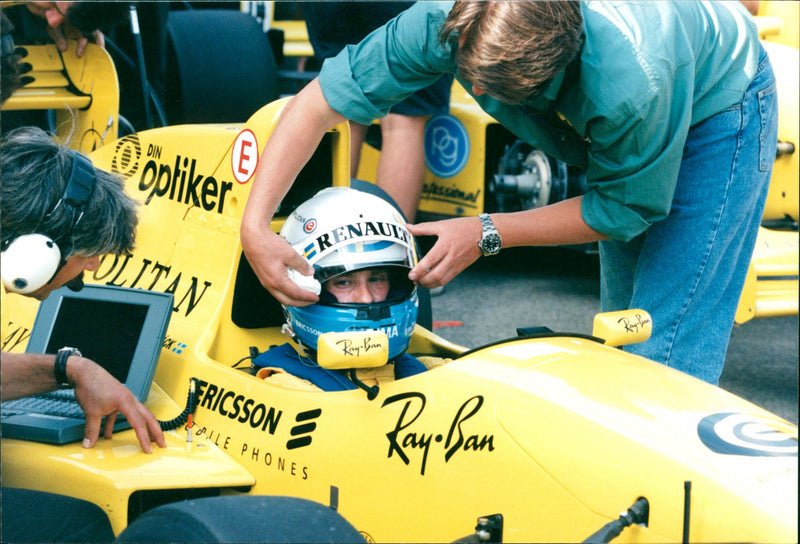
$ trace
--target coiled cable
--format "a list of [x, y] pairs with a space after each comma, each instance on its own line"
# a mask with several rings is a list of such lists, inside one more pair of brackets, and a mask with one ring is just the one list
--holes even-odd
[[196, 389], [197, 379], [193, 377], [190, 380], [190, 384], [185, 408], [177, 417], [168, 421], [157, 420], [162, 431], [167, 431], [175, 429], [186, 423], [193, 414], [197, 407], [199, 400], [196, 394]]

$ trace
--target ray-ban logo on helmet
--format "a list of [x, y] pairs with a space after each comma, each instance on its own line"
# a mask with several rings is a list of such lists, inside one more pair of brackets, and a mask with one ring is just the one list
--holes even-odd
[[317, 224], [316, 220], [314, 219], [309, 219], [304, 223], [303, 228], [304, 232], [308, 234], [313, 233], [316, 228]]

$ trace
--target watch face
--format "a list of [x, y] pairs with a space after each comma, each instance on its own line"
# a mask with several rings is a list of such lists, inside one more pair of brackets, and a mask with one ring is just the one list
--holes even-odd
[[492, 255], [498, 253], [501, 247], [501, 239], [499, 235], [495, 233], [490, 233], [485, 236], [481, 241], [481, 248], [484, 253], [488, 255]]

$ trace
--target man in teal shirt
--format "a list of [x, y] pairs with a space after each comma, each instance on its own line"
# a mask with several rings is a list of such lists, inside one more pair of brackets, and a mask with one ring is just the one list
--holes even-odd
[[[600, 242], [603, 310], [641, 307], [653, 315], [654, 331], [650, 341], [625, 348], [717, 384], [766, 196], [777, 137], [777, 113], [772, 72], [751, 17], [738, 2], [469, 2], [445, 3], [421, 2], [325, 64], [319, 78], [290, 103], [265, 149], [243, 220], [242, 243], [257, 273], [277, 298], [301, 305], [314, 301], [291, 287], [283, 276], [295, 260], [263, 227], [325, 130], [345, 118], [364, 124], [385, 114], [391, 105], [445, 73], [452, 73], [475, 97], [481, 107], [520, 138], [551, 155], [584, 170], [590, 189], [586, 194], [545, 207], [491, 217], [505, 247]], [[482, 223], [474, 216], [409, 227], [415, 235], [438, 235], [438, 241], [409, 276], [426, 287], [442, 286], [481, 255]]]

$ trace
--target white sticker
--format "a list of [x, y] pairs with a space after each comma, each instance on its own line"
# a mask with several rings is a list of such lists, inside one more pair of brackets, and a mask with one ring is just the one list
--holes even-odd
[[254, 174], [258, 163], [259, 148], [255, 134], [250, 129], [246, 129], [238, 134], [234, 143], [232, 153], [232, 169], [234, 176], [238, 183], [243, 184], [249, 181]]

